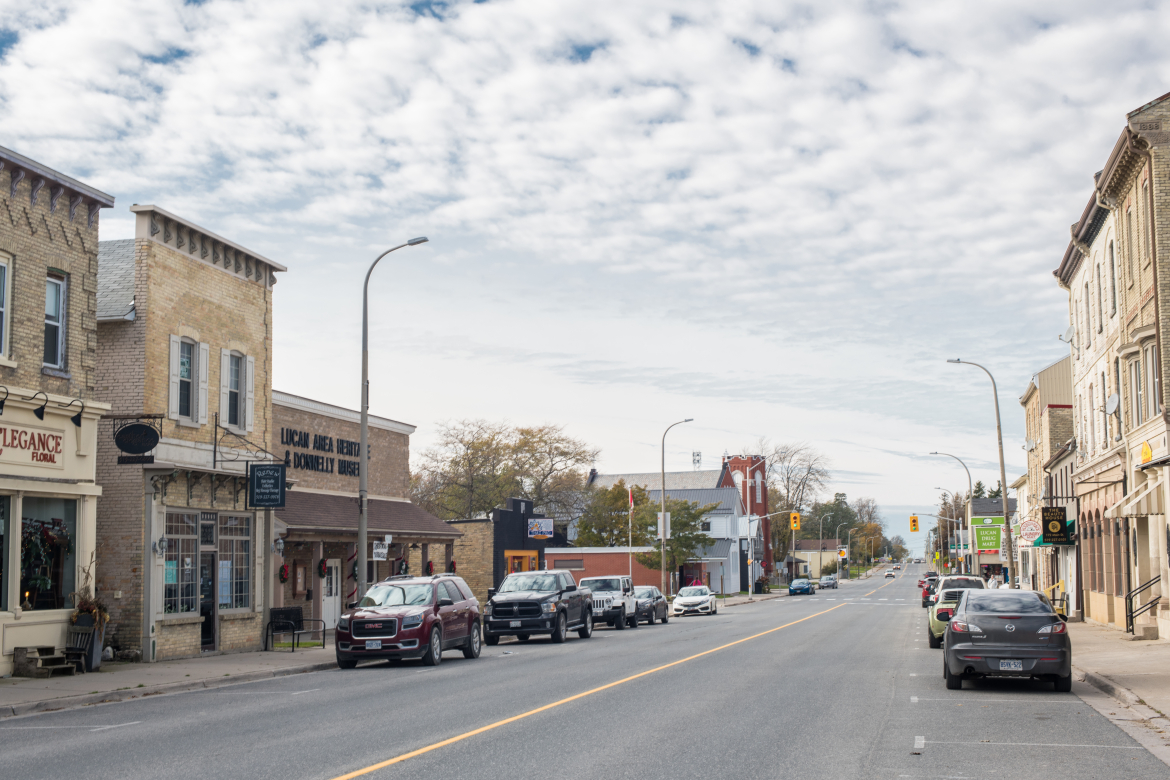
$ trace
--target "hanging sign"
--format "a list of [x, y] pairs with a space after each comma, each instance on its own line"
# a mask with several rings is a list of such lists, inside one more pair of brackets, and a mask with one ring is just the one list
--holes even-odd
[[254, 508], [281, 508], [285, 507], [286, 481], [286, 466], [282, 463], [251, 463], [248, 467], [248, 505]]
[[149, 424], [138, 422], [122, 425], [114, 434], [114, 442], [119, 451], [132, 455], [142, 455], [151, 451], [157, 446], [160, 437], [157, 429]]
[[1042, 507], [1043, 539], [1045, 544], [1060, 545], [1070, 545], [1074, 543], [1070, 537], [1070, 531], [1067, 521], [1067, 514], [1064, 507]]
[[1026, 543], [1030, 544], [1042, 535], [1041, 523], [1033, 519], [1028, 519], [1021, 522], [1019, 535]]

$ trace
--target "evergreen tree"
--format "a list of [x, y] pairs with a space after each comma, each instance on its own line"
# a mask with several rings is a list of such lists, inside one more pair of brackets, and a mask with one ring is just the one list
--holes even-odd
[[973, 490], [973, 498], [983, 498], [987, 497], [986, 487], [982, 481], [976, 481]]

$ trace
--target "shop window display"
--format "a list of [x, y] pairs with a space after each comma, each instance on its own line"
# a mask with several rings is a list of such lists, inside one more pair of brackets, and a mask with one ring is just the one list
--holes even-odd
[[247, 516], [221, 515], [219, 519], [219, 609], [230, 609], [247, 608], [251, 606], [251, 549], [250, 545], [251, 527], [251, 518]]
[[23, 500], [21, 535], [21, 607], [32, 610], [61, 609], [74, 606], [68, 597], [75, 590], [76, 574], [76, 515], [77, 503], [75, 499], [44, 498], [27, 498]]
[[197, 608], [197, 531], [198, 513], [167, 513], [166, 532], [167, 545], [165, 557], [164, 589], [163, 600], [165, 613], [194, 613]]
[[8, 589], [8, 574], [9, 545], [11, 540], [10, 525], [10, 504], [11, 498], [7, 496], [0, 496], [0, 610], [11, 610], [15, 604], [10, 603]]

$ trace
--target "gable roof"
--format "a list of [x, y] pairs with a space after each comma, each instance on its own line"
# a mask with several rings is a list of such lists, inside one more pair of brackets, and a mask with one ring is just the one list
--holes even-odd
[[99, 322], [120, 321], [128, 319], [134, 305], [135, 292], [134, 288], [135, 278], [134, 239], [99, 241], [98, 248], [98, 283], [96, 297], [97, 318]]
[[[668, 488], [666, 492], [668, 498], [676, 500], [683, 500], [697, 503], [701, 506], [712, 504], [719, 504], [711, 513], [743, 514], [742, 502], [739, 490], [735, 488], [681, 489], [673, 490]], [[648, 497], [652, 503], [660, 501], [661, 490], [648, 490]]]
[[[682, 472], [665, 472], [667, 492], [678, 489], [713, 489], [718, 487], [721, 470], [702, 470]], [[609, 489], [623, 479], [627, 486], [638, 485], [648, 489], [662, 487], [662, 472], [650, 472], [648, 473], [604, 474], [594, 474], [589, 485], [603, 489]]]

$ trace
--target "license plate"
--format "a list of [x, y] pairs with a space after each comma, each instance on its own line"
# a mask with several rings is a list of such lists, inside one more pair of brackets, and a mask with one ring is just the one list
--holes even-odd
[[365, 650], [380, 650], [382, 647], [382, 640], [367, 640], [365, 643]]
[[594, 610], [593, 614], [594, 614], [595, 617], [604, 615], [604, 610]]
[[521, 621], [517, 620], [512, 620], [514, 621], [510, 621], [509, 626], [511, 628], [517, 628], [521, 627]]
[[1000, 660], [999, 665], [999, 671], [1023, 671], [1023, 664], [1022, 660]]

